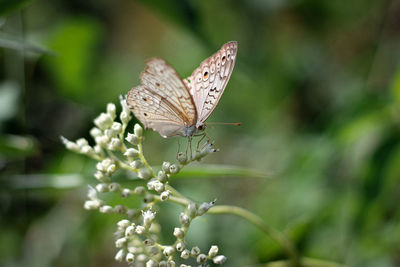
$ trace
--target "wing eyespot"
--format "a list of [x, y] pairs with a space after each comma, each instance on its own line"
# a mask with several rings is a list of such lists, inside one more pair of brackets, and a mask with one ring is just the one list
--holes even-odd
[[155, 82], [157, 83], [155, 84], [158, 89], [161, 89], [161, 84], [159, 82]]
[[143, 115], [146, 117], [148, 117], [148, 114], [144, 112]]

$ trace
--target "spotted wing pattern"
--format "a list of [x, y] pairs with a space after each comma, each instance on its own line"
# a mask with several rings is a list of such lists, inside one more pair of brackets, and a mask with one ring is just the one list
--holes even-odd
[[192, 97], [196, 107], [197, 113], [197, 117], [196, 126], [201, 125], [210, 115], [216, 106], [229, 80], [235, 64], [237, 51], [237, 41], [232, 41], [223, 45], [220, 50], [210, 57], [203, 61], [197, 69], [193, 72], [191, 76], [184, 80], [185, 83]]
[[141, 75], [141, 81], [142, 85], [136, 87], [130, 90], [127, 97], [127, 103], [130, 108], [138, 119], [143, 123], [146, 128], [151, 128], [159, 133], [164, 137], [168, 137], [177, 135], [181, 135], [185, 126], [195, 125], [197, 116], [196, 109], [191, 96], [185, 86], [183, 82], [175, 70], [162, 59], [155, 58], [148, 61], [145, 71]]

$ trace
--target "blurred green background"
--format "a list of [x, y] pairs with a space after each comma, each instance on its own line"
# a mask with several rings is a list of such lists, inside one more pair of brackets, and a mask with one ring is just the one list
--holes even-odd
[[[221, 152], [206, 157], [205, 163], [236, 165], [268, 173], [271, 179], [245, 177], [193, 178], [177, 179], [171, 183], [186, 195], [198, 201], [218, 200], [218, 204], [232, 204], [247, 208], [259, 215], [270, 225], [286, 233], [296, 244], [302, 255], [357, 266], [400, 266], [400, 112], [400, 2], [396, 0], [379, 1], [279, 0], [170, 0], [115, 1], [99, 0], [2, 0], [0, 4], [0, 223], [0, 266], [123, 266], [113, 261], [115, 253], [113, 234], [118, 217], [83, 210], [87, 184], [95, 184], [93, 161], [65, 150], [59, 139], [60, 134], [72, 140], [88, 136], [93, 120], [110, 101], [118, 104], [118, 97], [137, 84], [146, 59], [157, 56], [167, 60], [184, 77], [188, 77], [198, 65], [227, 41], [237, 40], [239, 45], [236, 67], [220, 103], [208, 121], [242, 122], [242, 127], [216, 126], [208, 130]], [[196, 220], [189, 234], [189, 242], [205, 250], [215, 243], [228, 258], [227, 266], [263, 266], [267, 262], [286, 258], [281, 248], [253, 226], [239, 218], [226, 215], [208, 215]], [[152, 131], [146, 131], [145, 151], [148, 159], [154, 166], [175, 158], [177, 143], [174, 139], [164, 139]], [[168, 242], [181, 207], [165, 204], [159, 212]]]

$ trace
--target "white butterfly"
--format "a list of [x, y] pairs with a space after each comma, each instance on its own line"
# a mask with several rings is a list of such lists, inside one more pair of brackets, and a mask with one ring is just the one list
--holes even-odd
[[197, 69], [195, 69], [191, 76], [183, 80], [171, 66], [162, 59], [156, 58], [148, 60], [145, 71], [140, 76], [142, 85], [132, 88], [127, 95], [127, 104], [136, 117], [141, 121], [146, 128], [151, 128], [159, 133], [164, 137], [170, 137], [179, 135], [187, 137], [191, 137], [198, 131], [202, 131], [205, 127], [204, 122], [210, 115], [216, 106], [228, 82], [235, 64], [237, 49], [237, 41], [232, 41], [223, 45], [220, 50], [210, 57], [203, 61]]

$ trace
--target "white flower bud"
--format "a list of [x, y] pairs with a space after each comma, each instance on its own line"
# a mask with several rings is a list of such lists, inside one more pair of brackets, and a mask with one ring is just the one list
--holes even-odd
[[65, 142], [64, 144], [68, 150], [70, 150], [75, 152], [79, 152], [80, 150], [79, 144], [78, 146], [76, 143], [69, 141]]
[[138, 140], [137, 136], [133, 135], [135, 134], [128, 133], [127, 137], [125, 138], [126, 140], [127, 141], [133, 145], [137, 145], [139, 143]]
[[202, 254], [198, 255], [196, 259], [197, 263], [205, 263], [207, 259], [207, 258], [205, 254]]
[[103, 205], [105, 206], [100, 207], [99, 211], [102, 213], [106, 214], [110, 214], [113, 213], [113, 209], [112, 207], [108, 205]]
[[208, 256], [213, 257], [215, 257], [218, 253], [218, 246], [215, 245], [211, 246], [211, 247], [208, 253]]
[[140, 235], [143, 235], [146, 231], [145, 227], [144, 227], [140, 225], [139, 224], [136, 228], [136, 233]]
[[88, 145], [88, 141], [86, 139], [82, 138], [81, 138], [77, 140], [76, 143], [79, 147], [82, 147]]
[[112, 160], [109, 158], [105, 158], [107, 159], [104, 159], [101, 163], [103, 167], [104, 172], [112, 163]]
[[190, 253], [189, 250], [185, 249], [186, 250], [183, 250], [180, 256], [180, 257], [184, 259], [188, 259], [190, 257]]
[[141, 168], [143, 169], [139, 169], [138, 176], [140, 178], [145, 180], [150, 178], [151, 177], [149, 172], [147, 168]]
[[107, 103], [107, 112], [113, 120], [114, 118], [115, 120], [116, 114], [116, 107], [113, 103], [109, 103], [108, 105]]
[[110, 176], [116, 171], [116, 166], [115, 164], [111, 164], [110, 167], [109, 165], [106, 171], [107, 175]]
[[169, 167], [172, 165], [168, 162], [163, 162], [162, 166], [162, 170], [166, 173], [168, 174], [169, 172]]
[[200, 216], [207, 212], [213, 205], [214, 207], [215, 201], [213, 201], [209, 203], [205, 202], [201, 204], [197, 211], [197, 215]]
[[153, 240], [148, 238], [149, 239], [145, 239], [143, 242], [145, 246], [151, 246], [155, 243], [154, 242]]
[[131, 222], [129, 220], [125, 219], [124, 219], [122, 220], [121, 220], [117, 223], [118, 227], [125, 229], [126, 228], [130, 225], [131, 225]]
[[93, 127], [90, 131], [90, 135], [94, 138], [95, 138], [102, 135], [102, 131], [98, 128], [97, 127]]
[[160, 253], [160, 249], [158, 247], [154, 246], [150, 246], [148, 249], [148, 253], [151, 255], [156, 255]]
[[129, 120], [130, 122], [131, 117], [128, 112], [124, 111], [122, 111], [120, 115], [120, 119], [123, 124], [128, 124]]
[[171, 256], [175, 253], [175, 249], [173, 247], [169, 246], [167, 246], [163, 251], [163, 253], [166, 257], [170, 257]]
[[99, 183], [101, 184], [97, 184], [96, 187], [97, 192], [104, 193], [104, 192], [108, 192], [109, 190], [108, 185], [104, 183]]
[[150, 260], [146, 262], [146, 267], [158, 267], [158, 263], [152, 259], [150, 259]]
[[133, 253], [127, 253], [126, 258], [125, 257], [126, 262], [131, 263], [134, 261], [134, 257], [135, 258]]
[[179, 239], [183, 239], [184, 235], [184, 231], [180, 228], [176, 227], [174, 229], [173, 235]]
[[172, 260], [170, 260], [169, 262], [168, 260], [167, 267], [176, 267], [176, 263]]
[[94, 123], [96, 126], [102, 130], [104, 130], [108, 128], [112, 125], [113, 121], [113, 119], [110, 115], [110, 114], [105, 113], [101, 113], [96, 119], [95, 117]]
[[95, 173], [94, 176], [95, 178], [101, 182], [108, 183], [110, 181], [109, 177], [105, 176], [105, 174], [103, 172], [99, 171]]
[[127, 241], [128, 240], [124, 237], [122, 238], [120, 238], [115, 241], [115, 247], [120, 248], [122, 248]]
[[114, 207], [114, 211], [117, 213], [122, 214], [126, 212], [126, 207], [123, 205], [118, 205]]
[[138, 262], [142, 263], [146, 261], [147, 260], [147, 256], [144, 254], [138, 254], [136, 258]]
[[120, 249], [117, 253], [115, 257], [115, 260], [119, 262], [121, 262], [123, 259], [125, 255], [125, 251], [122, 249]]
[[180, 222], [183, 226], [187, 226], [190, 222], [190, 220], [189, 216], [182, 212], [181, 214], [180, 212], [180, 218], [179, 216]]
[[124, 198], [128, 198], [131, 194], [131, 190], [127, 188], [124, 188], [121, 193], [121, 196]]
[[130, 166], [135, 169], [138, 169], [142, 167], [143, 165], [142, 161], [138, 160], [134, 160], [134, 161], [130, 163]]
[[160, 262], [158, 267], [167, 267], [167, 262], [166, 261], [162, 261]]
[[134, 190], [134, 194], [137, 195], [141, 196], [144, 195], [144, 194], [146, 191], [144, 187], [142, 186], [137, 186]]
[[88, 200], [86, 201], [85, 201], [84, 205], [84, 209], [89, 210], [95, 210], [99, 208], [100, 206], [100, 205], [99, 201], [93, 200]]
[[179, 152], [177, 156], [178, 161], [183, 164], [184, 163], [187, 161], [187, 157], [183, 152]]
[[88, 145], [85, 145], [81, 147], [81, 153], [85, 154], [89, 154], [93, 152], [93, 148]]
[[94, 153], [98, 155], [104, 155], [104, 153], [102, 147], [98, 145], [95, 145], [93, 149], [94, 149]]
[[216, 264], [223, 264], [225, 263], [227, 258], [223, 255], [219, 255], [213, 258], [213, 262]]
[[111, 150], [119, 150], [121, 147], [121, 142], [119, 138], [113, 137], [115, 138], [112, 138], [108, 146], [108, 149]]
[[168, 177], [167, 177], [166, 173], [162, 170], [161, 169], [158, 173], [157, 178], [160, 182], [166, 182]]
[[97, 192], [92, 186], [88, 185], [87, 192], [87, 197], [92, 200], [96, 200], [97, 198]]
[[197, 212], [197, 204], [193, 202], [190, 202], [188, 205], [187, 209], [188, 213], [188, 215], [192, 218], [194, 218], [196, 216]]
[[169, 171], [171, 174], [175, 174], [179, 172], [179, 166], [178, 166], [174, 164], [173, 164], [169, 167]]
[[133, 158], [138, 156], [139, 154], [138, 150], [133, 148], [129, 148], [129, 150], [128, 148], [124, 154], [124, 156]]
[[192, 257], [195, 257], [200, 254], [200, 248], [196, 246], [192, 248], [190, 253]]
[[109, 191], [112, 192], [116, 192], [120, 191], [121, 186], [119, 185], [121, 184], [115, 183], [110, 183], [108, 186]]
[[129, 236], [133, 236], [135, 233], [135, 226], [133, 225], [131, 225], [127, 227], [125, 231], [125, 235], [129, 237]]
[[185, 248], [185, 244], [182, 242], [178, 242], [176, 245], [176, 250], [180, 252], [182, 252]]
[[111, 127], [112, 132], [116, 135], [120, 134], [122, 131], [122, 124], [118, 122], [114, 122]]
[[167, 190], [163, 192], [162, 192], [160, 196], [161, 201], [165, 201], [169, 199], [170, 193], [170, 192], [171, 191]]
[[143, 129], [139, 124], [135, 124], [134, 127], [134, 133], [138, 138], [142, 137], [143, 133]]

